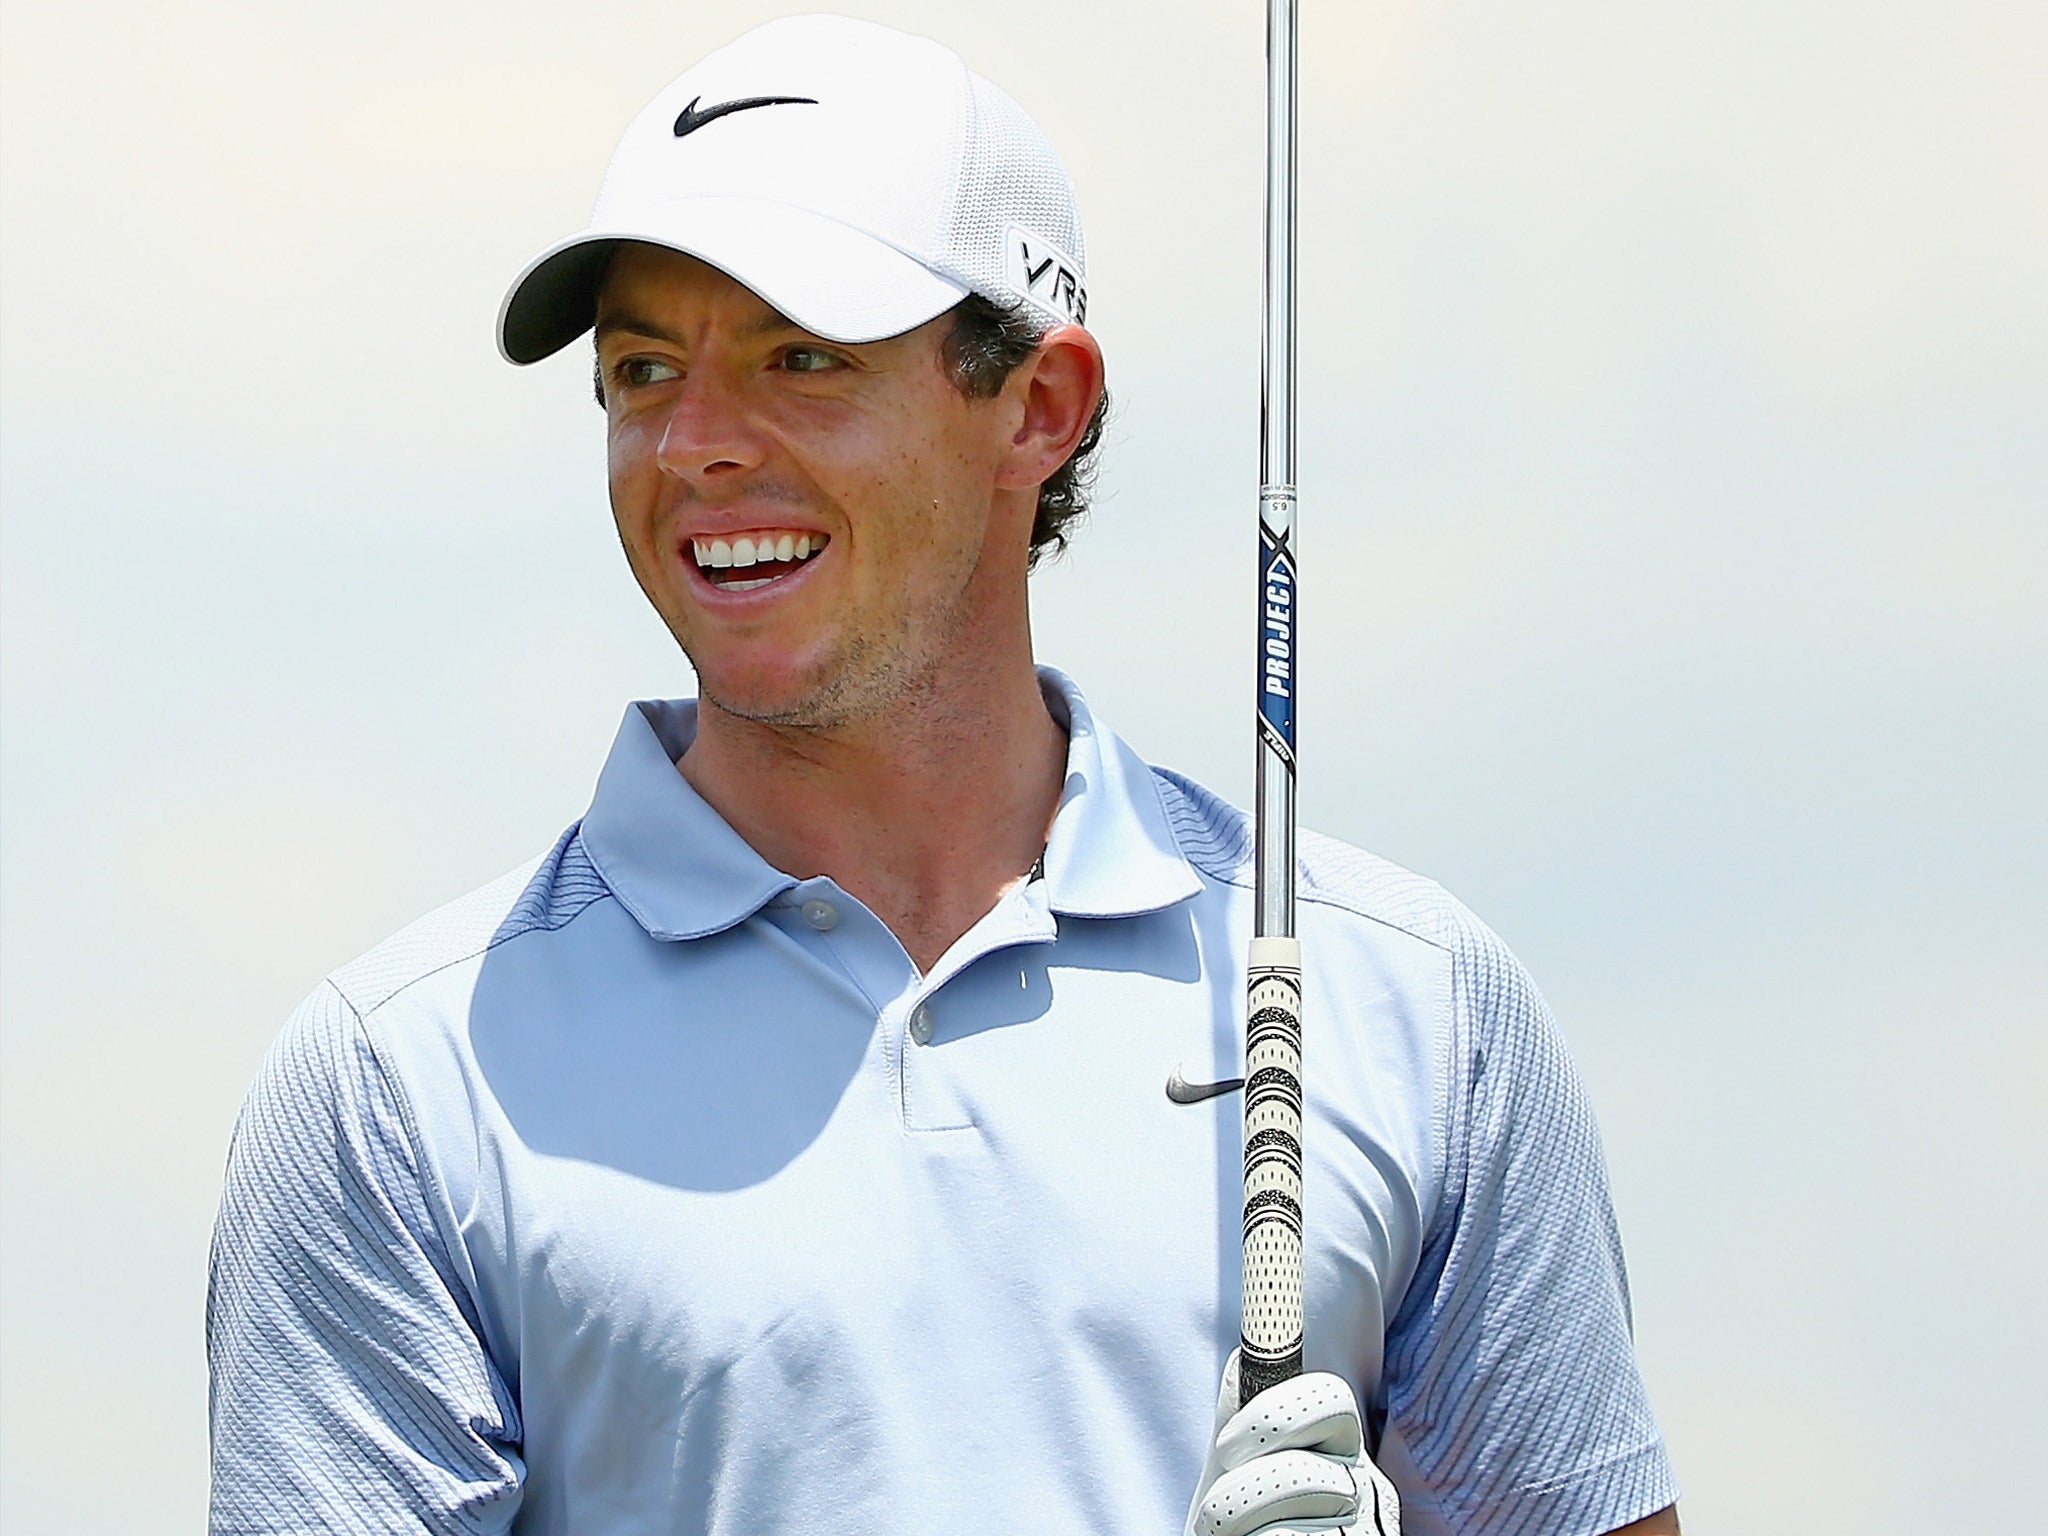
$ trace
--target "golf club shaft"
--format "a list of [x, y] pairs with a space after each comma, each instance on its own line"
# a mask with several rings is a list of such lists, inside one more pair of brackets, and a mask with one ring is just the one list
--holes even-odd
[[1295, 252], [1297, 0], [1267, 0], [1268, 152], [1265, 219], [1258, 655], [1255, 912], [1248, 975], [1244, 1119], [1244, 1231], [1240, 1385], [1242, 1401], [1301, 1370], [1303, 1333], [1301, 970], [1295, 927], [1295, 706], [1298, 679], [1295, 526]]

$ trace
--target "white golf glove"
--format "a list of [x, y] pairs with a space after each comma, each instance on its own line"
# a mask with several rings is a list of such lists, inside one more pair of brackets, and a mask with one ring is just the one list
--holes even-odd
[[1331, 1373], [1307, 1373], [1267, 1389], [1239, 1410], [1239, 1354], [1233, 1350], [1226, 1365], [1218, 1401], [1212, 1445], [1186, 1521], [1184, 1536], [1303, 1536], [1307, 1533], [1349, 1533], [1353, 1536], [1400, 1536], [1399, 1503], [1394, 1487], [1364, 1453], [1362, 1423], [1351, 1387]]

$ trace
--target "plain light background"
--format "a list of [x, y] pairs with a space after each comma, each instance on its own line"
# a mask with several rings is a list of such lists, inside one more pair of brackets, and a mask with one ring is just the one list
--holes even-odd
[[[1640, 1352], [1699, 1533], [1916, 1536], [2028, 1526], [2043, 1416], [2048, 969], [2048, 536], [2048, 12], [2028, 2], [1306, 0], [1303, 178], [1304, 819], [1442, 879], [1508, 937], [1560, 1013], [1601, 1112], [1632, 1271]], [[405, 921], [537, 852], [581, 810], [625, 700], [692, 686], [614, 548], [583, 352], [522, 372], [496, 359], [490, 325], [503, 286], [534, 250], [580, 224], [617, 131], [685, 63], [779, 8], [760, 4], [39, 3], [4, 11], [0, 417], [4, 417], [4, 1334], [0, 1516], [11, 1535], [197, 1530], [205, 1492], [202, 1312], [207, 1238], [230, 1121], [268, 1039], [315, 979]], [[1256, 0], [903, 3], [857, 9], [947, 40], [1034, 111], [1071, 165], [1089, 221], [1092, 309], [1120, 404], [1097, 513], [1071, 558], [1036, 581], [1040, 647], [1140, 749], [1242, 800], [1249, 788], [1262, 20]]]

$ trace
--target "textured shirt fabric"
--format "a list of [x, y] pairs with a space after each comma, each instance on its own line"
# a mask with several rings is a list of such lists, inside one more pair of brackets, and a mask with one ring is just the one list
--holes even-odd
[[[917, 1536], [1177, 1532], [1205, 1453], [1218, 1374], [1235, 1337], [1241, 1181], [1238, 1096], [1174, 1104], [1164, 1081], [1236, 1075], [1252, 873], [1248, 818], [1188, 781], [1146, 765], [1049, 669], [1045, 691], [1071, 736], [1067, 780], [1044, 863], [922, 975], [884, 925], [830, 879], [796, 880], [767, 866], [673, 768], [695, 727], [690, 702], [629, 708], [588, 814], [538, 862], [430, 916], [327, 979], [273, 1046], [236, 1127], [215, 1244], [207, 1330], [212, 1373], [213, 1532]], [[1677, 1494], [1632, 1356], [1625, 1277], [1593, 1117], [1545, 1005], [1500, 941], [1432, 883], [1331, 840], [1302, 837], [1299, 924], [1305, 959], [1308, 1364], [1352, 1381], [1416, 1535], [1591, 1536], [1665, 1507]]]

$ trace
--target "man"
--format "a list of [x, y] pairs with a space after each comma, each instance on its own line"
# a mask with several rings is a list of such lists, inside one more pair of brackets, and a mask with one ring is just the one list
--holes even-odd
[[[1305, 839], [1302, 902], [1317, 1043], [1310, 1101], [1309, 1374], [1234, 1409], [1239, 1117], [1231, 1094], [1250, 891], [1246, 819], [1193, 784], [1143, 765], [1030, 650], [1026, 574], [1078, 509], [1103, 404], [1103, 358], [1086, 322], [1085, 252], [1070, 185], [1048, 143], [1016, 104], [933, 43], [833, 17], [763, 26], [685, 73], [626, 130], [589, 228], [542, 255], [514, 285], [500, 320], [506, 356], [529, 363], [593, 330], [616, 527], [638, 582], [697, 670], [699, 698], [630, 708], [588, 814], [537, 864], [443, 910], [328, 979], [288, 1025], [249, 1098], [232, 1151], [211, 1289], [216, 1531], [700, 1533], [1170, 1532], [1397, 1531], [1396, 1484], [1410, 1533], [1676, 1531], [1670, 1474], [1630, 1356], [1624, 1284], [1591, 1120], [1546, 1013], [1499, 942], [1433, 886], [1350, 849]], [[1162, 1093], [1182, 1068], [1217, 1092]]]

